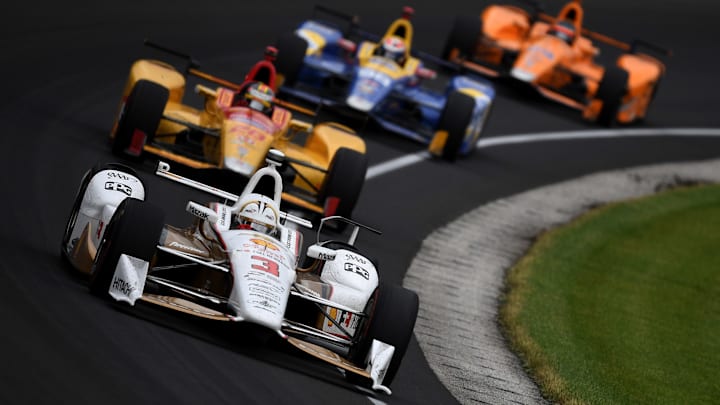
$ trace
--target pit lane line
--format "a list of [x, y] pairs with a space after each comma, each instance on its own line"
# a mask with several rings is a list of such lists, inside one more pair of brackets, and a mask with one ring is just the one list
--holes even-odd
[[[490, 137], [481, 139], [475, 144], [478, 149], [496, 146], [548, 141], [595, 139], [637, 137], [720, 137], [720, 128], [643, 128], [641, 129], [613, 129], [532, 133]], [[412, 154], [403, 156], [369, 167], [366, 176], [366, 181], [432, 158], [431, 154], [425, 150]]]

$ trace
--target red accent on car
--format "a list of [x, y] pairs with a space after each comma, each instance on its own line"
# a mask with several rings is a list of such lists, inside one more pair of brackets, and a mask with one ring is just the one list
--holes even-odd
[[574, 35], [574, 31], [571, 29], [567, 27], [560, 25], [556, 25], [552, 28], [556, 31], [560, 32], [569, 37], [573, 37]]
[[278, 52], [277, 48], [276, 48], [272, 46], [267, 46], [265, 50], [265, 60], [267, 60], [273, 62], [277, 58]]
[[402, 18], [409, 20], [412, 16], [414, 14], [414, 10], [413, 8], [409, 6], [405, 6], [402, 10]]
[[357, 47], [357, 46], [353, 41], [345, 39], [346, 38], [342, 38], [338, 41], [338, 45], [343, 49], [349, 52], [355, 53], [354, 52], [356, 51]]
[[335, 213], [340, 202], [340, 198], [336, 197], [328, 197], [325, 202], [324, 213], [325, 216], [330, 216], [335, 215]]
[[135, 129], [133, 132], [130, 144], [127, 151], [131, 154], [135, 156], [140, 156], [142, 152], [142, 149], [145, 143], [146, 139], [146, 134], [139, 129]]
[[437, 73], [434, 70], [422, 67], [421, 67], [416, 70], [416, 75], [421, 78], [426, 79], [434, 79], [437, 77]]

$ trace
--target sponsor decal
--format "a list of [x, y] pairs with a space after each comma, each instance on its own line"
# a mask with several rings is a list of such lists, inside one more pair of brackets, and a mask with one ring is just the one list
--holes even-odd
[[[329, 313], [330, 317], [343, 327], [346, 328], [350, 328], [354, 329], [358, 323], [358, 317], [353, 315], [353, 313], [336, 309], [337, 308], [331, 308]], [[335, 326], [329, 319], [327, 326], [330, 327]]]
[[203, 220], [208, 220], [210, 215], [206, 212], [198, 209], [194, 206], [189, 204], [188, 208], [191, 214]]
[[541, 56], [548, 59], [554, 59], [555, 55], [549, 50], [540, 46], [536, 45], [534, 45], [530, 47], [528, 51], [533, 53], [537, 55], [537, 56]]
[[[380, 86], [385, 87], [389, 87], [392, 83], [391, 77], [383, 73], [367, 68], [363, 68], [358, 71], [358, 76], [360, 79], [371, 80], [377, 82]], [[380, 64], [380, 61], [373, 60], [372, 62]]]
[[365, 258], [361, 256], [348, 253], [345, 253], [345, 260], [357, 262], [365, 265], [367, 264], [367, 260]]
[[136, 286], [133, 284], [117, 276], [116, 275], [113, 279], [111, 287], [112, 289], [121, 293], [126, 296], [130, 297], [132, 293], [136, 290]]
[[268, 248], [272, 250], [279, 250], [279, 249], [275, 244], [263, 239], [254, 238], [250, 239], [250, 241], [257, 245], [262, 246], [266, 248]]
[[178, 249], [203, 255], [203, 254], [207, 253], [206, 252], [200, 249], [190, 246], [185, 245], [175, 241], [174, 241], [169, 244], [169, 247], [177, 248]]
[[250, 258], [255, 262], [251, 266], [252, 269], [263, 271], [273, 275], [279, 278], [279, 267], [278, 263], [270, 259], [258, 255], [254, 255]]
[[218, 106], [223, 107], [229, 106], [232, 104], [232, 100], [234, 96], [233, 92], [226, 89], [221, 88], [219, 92], [218, 91], [217, 104]]
[[222, 205], [219, 210], [220, 217], [219, 219], [219, 223], [224, 229], [227, 225], [228, 210], [226, 206]]
[[365, 269], [361, 267], [354, 263], [345, 262], [344, 266], [344, 270], [350, 272], [357, 274], [364, 278], [364, 279], [369, 280], [369, 272]]
[[125, 173], [116, 171], [107, 171], [106, 174], [108, 179], [117, 179], [127, 181], [137, 182], [137, 179]]
[[109, 190], [116, 191], [120, 192], [128, 196], [131, 196], [133, 191], [131, 187], [127, 185], [122, 183], [118, 183], [110, 181], [106, 181], [104, 186], [105, 190]]
[[376, 81], [368, 79], [365, 79], [360, 82], [358, 87], [360, 92], [367, 94], [371, 94], [375, 92], [380, 87], [380, 83]]
[[261, 141], [265, 139], [267, 135], [265, 134], [274, 132], [274, 126], [271, 119], [259, 113], [255, 114], [251, 112], [253, 110], [245, 110], [241, 112], [232, 113], [229, 117], [232, 121], [247, 125], [238, 125], [230, 127], [230, 134], [236, 135], [237, 132], [244, 132], [248, 137], [257, 137]]
[[116, 266], [108, 291], [109, 295], [116, 300], [126, 302], [133, 306], [137, 299], [141, 297], [145, 282], [149, 265], [147, 261], [134, 257], [125, 254], [121, 254]]

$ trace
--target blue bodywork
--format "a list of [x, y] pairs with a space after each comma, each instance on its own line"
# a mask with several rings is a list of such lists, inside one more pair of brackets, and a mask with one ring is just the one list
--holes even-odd
[[375, 48], [375, 43], [366, 41], [359, 44], [354, 53], [347, 50], [349, 41], [345, 39], [341, 30], [321, 22], [310, 20], [300, 25], [295, 34], [307, 41], [307, 51], [302, 68], [294, 85], [290, 87], [282, 87], [281, 92], [312, 102], [336, 108], [347, 108], [366, 114], [385, 129], [426, 144], [430, 143], [437, 130], [444, 107], [451, 92], [460, 91], [472, 97], [475, 101], [474, 111], [459, 153], [465, 155], [471, 152], [480, 134], [495, 96], [494, 88], [486, 81], [464, 76], [453, 77], [442, 91], [436, 91], [421, 85], [423, 79], [416, 74], [423, 66], [422, 61], [413, 58], [418, 67], [411, 72], [391, 59], [380, 56], [369, 56], [361, 67], [358, 56], [362, 49]]

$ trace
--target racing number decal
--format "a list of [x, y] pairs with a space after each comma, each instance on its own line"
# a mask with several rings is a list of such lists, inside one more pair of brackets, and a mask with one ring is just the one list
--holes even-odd
[[252, 269], [263, 271], [271, 274], [279, 278], [279, 267], [278, 263], [274, 261], [261, 256], [253, 255], [250, 259], [257, 261], [251, 265]]

